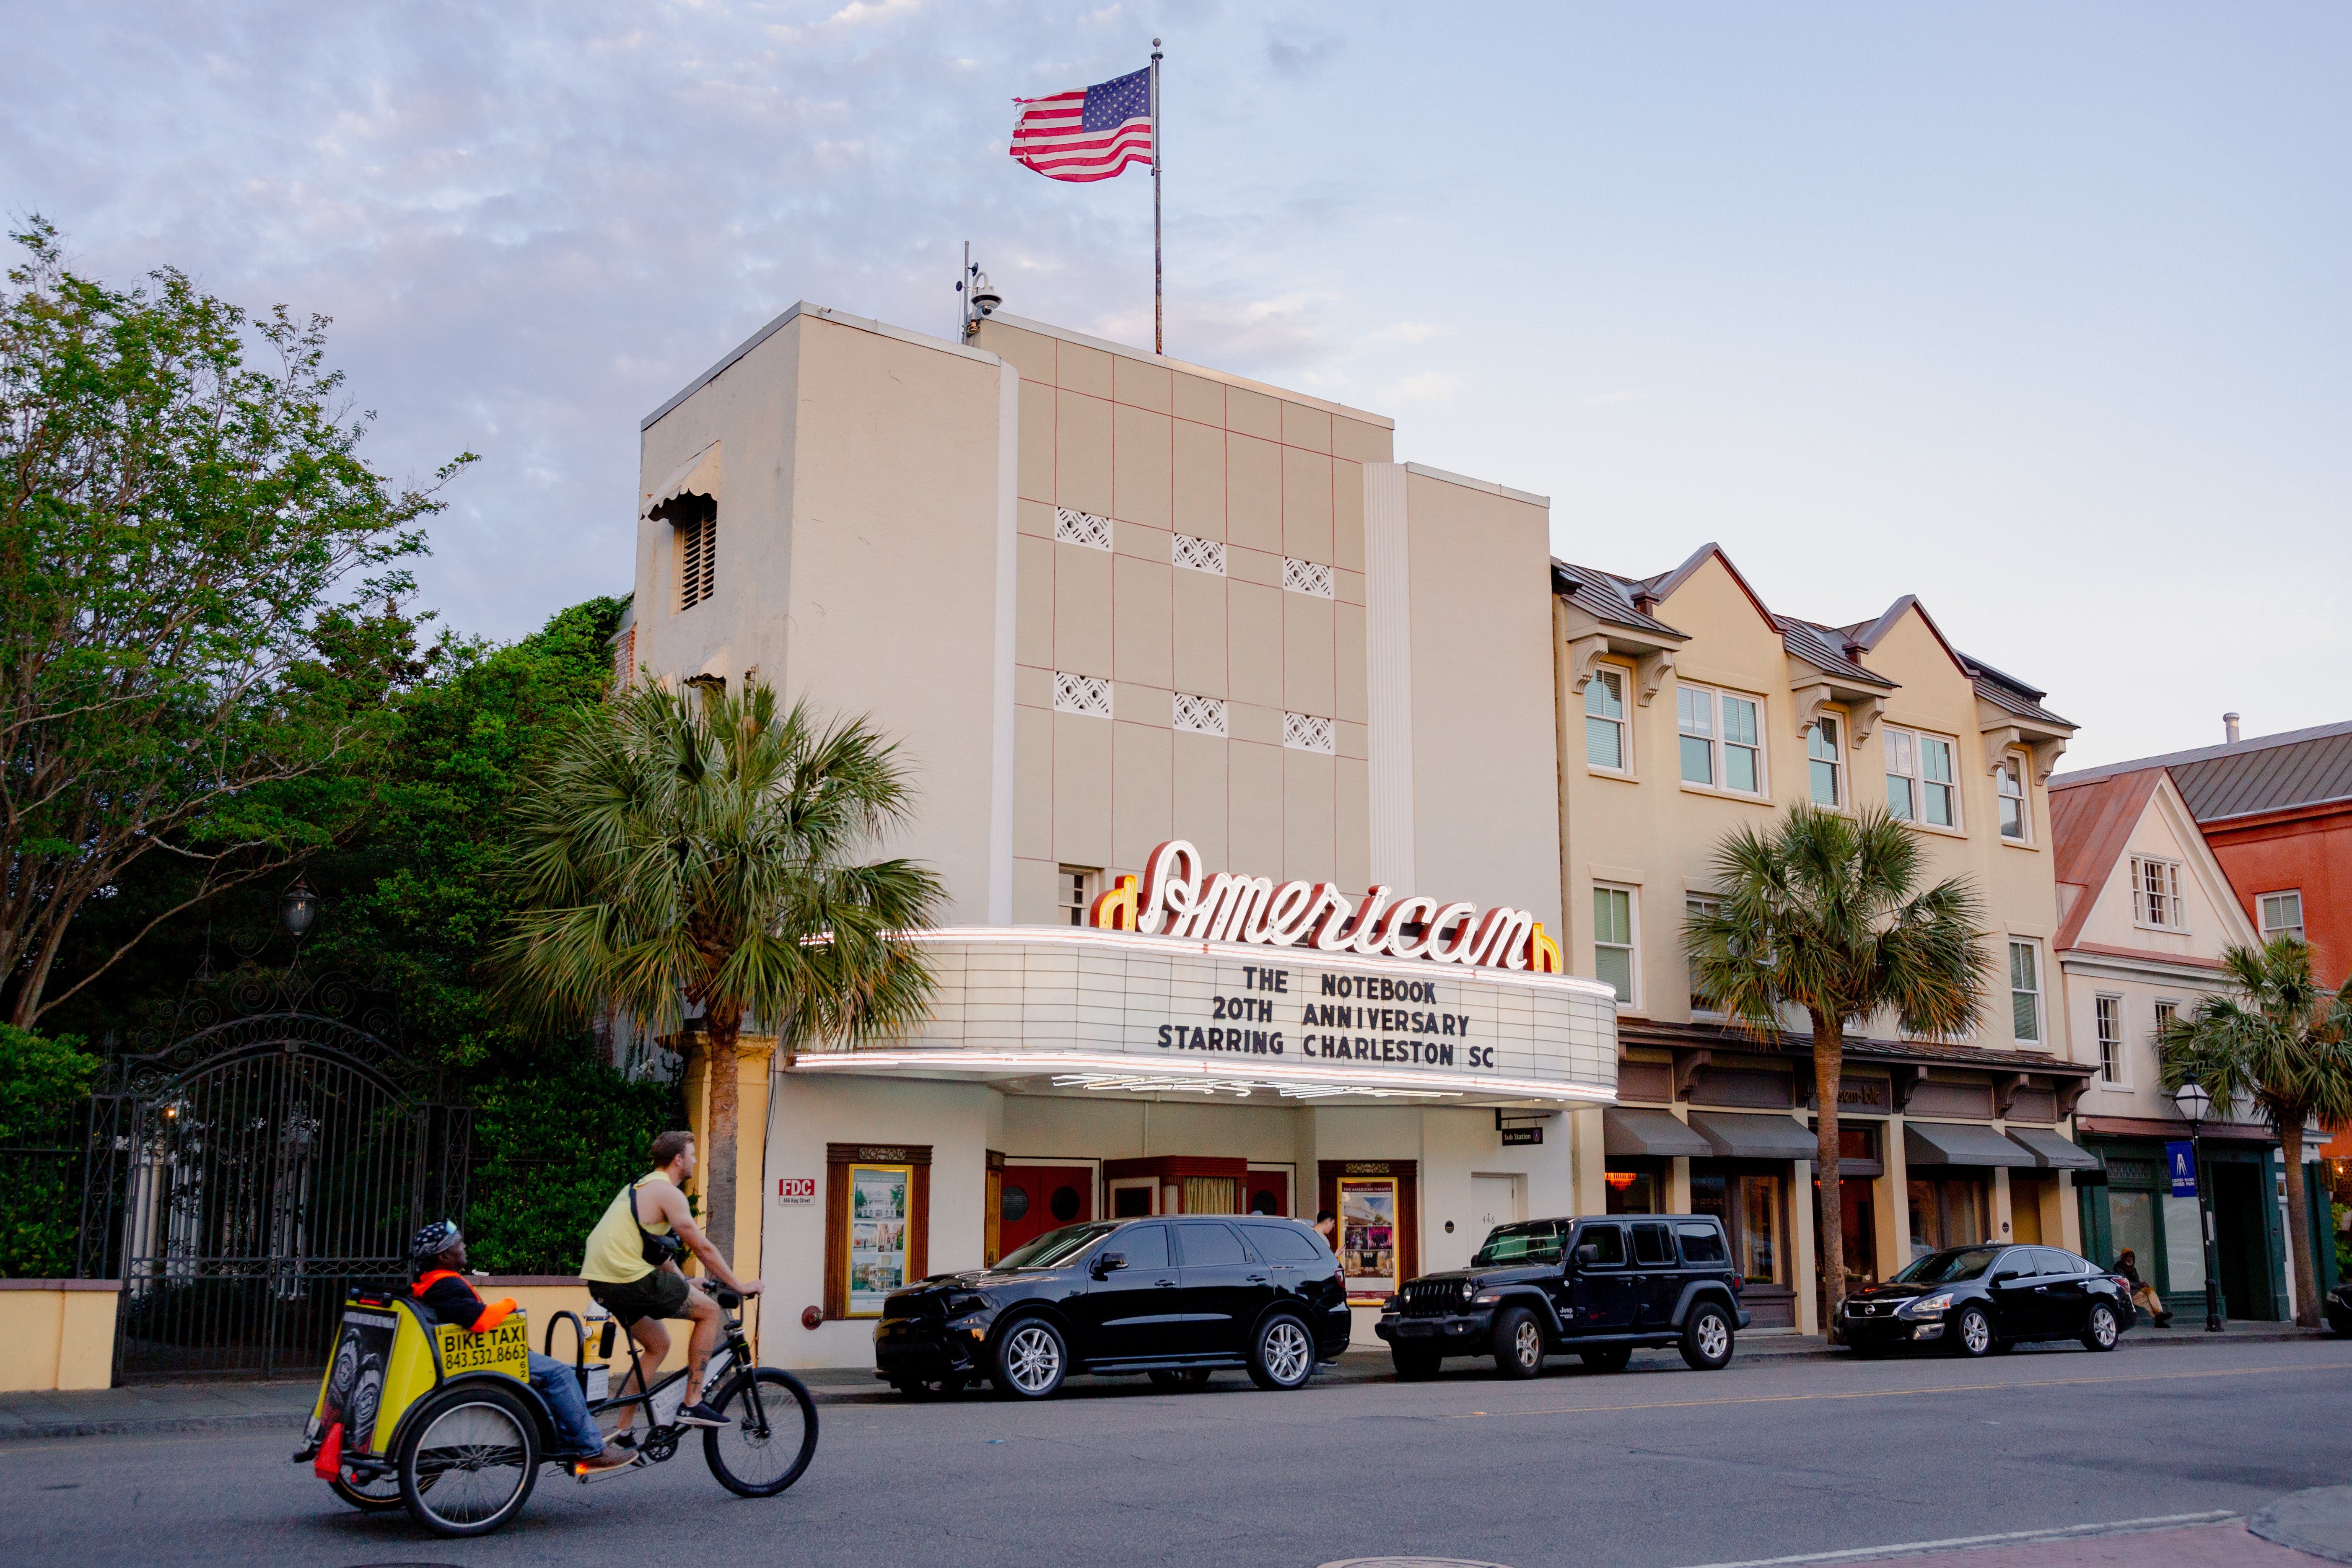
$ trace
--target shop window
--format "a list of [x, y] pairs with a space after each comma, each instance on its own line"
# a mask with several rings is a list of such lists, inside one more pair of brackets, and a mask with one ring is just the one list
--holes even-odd
[[1781, 1242], [1780, 1177], [1768, 1173], [1704, 1174], [1695, 1172], [1691, 1179], [1691, 1212], [1710, 1215], [1721, 1221], [1747, 1284], [1775, 1286], [1786, 1284]]
[[[1840, 1180], [1841, 1210], [1840, 1224], [1845, 1279], [1848, 1292], [1862, 1285], [1876, 1282], [1880, 1275], [1876, 1253], [1873, 1178], [1853, 1176]], [[1815, 1271], [1818, 1279], [1821, 1267], [1819, 1181], [1815, 1180]]]
[[1146, 1184], [1127, 1184], [1114, 1186], [1111, 1193], [1112, 1205], [1112, 1217], [1120, 1219], [1149, 1216], [1152, 1212], [1153, 1185]]
[[2124, 1037], [2122, 1019], [2123, 998], [2117, 995], [2099, 994], [2095, 998], [2095, 1018], [2101, 1080], [2107, 1085], [2121, 1085], [2124, 1081], [2123, 1059]]
[[1605, 666], [1596, 668], [1585, 686], [1587, 761], [1591, 766], [1619, 772], [1629, 770], [1624, 701], [1625, 677], [1622, 671]]
[[1845, 799], [1843, 775], [1843, 764], [1839, 747], [1839, 720], [1824, 715], [1807, 732], [1810, 796], [1814, 805], [1832, 807], [1843, 806]]
[[1911, 1255], [1914, 1259], [1942, 1248], [1989, 1241], [1987, 1217], [1989, 1208], [1986, 1184], [1979, 1179], [1951, 1179], [1913, 1180], [1906, 1182]]
[[932, 1152], [929, 1145], [827, 1144], [825, 1310], [828, 1318], [879, 1317], [886, 1296], [927, 1274], [929, 1182]]
[[1657, 1199], [1659, 1184], [1656, 1173], [1645, 1170], [1611, 1169], [1604, 1175], [1604, 1213], [1612, 1215], [1657, 1213], [1659, 1209]]
[[2000, 804], [2001, 837], [2011, 842], [2023, 843], [2029, 839], [2029, 828], [2023, 764], [2017, 756], [2011, 755], [2004, 759], [1995, 773]]
[[2011, 940], [2009, 944], [2014, 1038], [2020, 1043], [2039, 1044], [2042, 1038], [2042, 990], [2039, 944], [2030, 941]]
[[1057, 909], [1067, 925], [1084, 926], [1097, 889], [1099, 872], [1098, 868], [1062, 866], [1057, 870]]
[[1593, 888], [1595, 978], [1614, 987], [1620, 1005], [1632, 1005], [1635, 1000], [1636, 955], [1633, 892], [1631, 889], [1597, 886]]
[[2142, 1279], [2153, 1285], [2159, 1282], [2154, 1193], [2111, 1187], [2108, 1193], [2110, 1253], [2105, 1262], [2112, 1268], [2126, 1250], [2131, 1251]]
[[1869, 1127], [1841, 1125], [1838, 1131], [1840, 1160], [1876, 1161], [1880, 1159], [1876, 1129]]

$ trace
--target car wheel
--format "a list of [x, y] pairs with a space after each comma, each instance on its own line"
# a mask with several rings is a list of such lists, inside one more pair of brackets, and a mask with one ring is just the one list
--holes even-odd
[[1629, 1365], [1632, 1351], [1631, 1346], [1614, 1346], [1578, 1352], [1580, 1360], [1589, 1371], [1598, 1373], [1620, 1373]]
[[1435, 1353], [1419, 1351], [1410, 1351], [1392, 1347], [1392, 1360], [1399, 1381], [1424, 1381], [1435, 1376], [1440, 1370], [1443, 1358]]
[[1000, 1338], [995, 1351], [993, 1380], [1001, 1391], [1018, 1398], [1034, 1400], [1048, 1397], [1058, 1390], [1066, 1373], [1068, 1358], [1066, 1342], [1058, 1331], [1047, 1321], [1034, 1318], [1020, 1321]]
[[1980, 1306], [1969, 1305], [1962, 1309], [1954, 1321], [1952, 1334], [1953, 1353], [1965, 1358], [1982, 1358], [1992, 1351], [1994, 1338], [1990, 1320]]
[[1166, 1369], [1150, 1371], [1148, 1375], [1152, 1384], [1161, 1389], [1173, 1392], [1192, 1391], [1205, 1386], [1211, 1376], [1211, 1369]]
[[1268, 1390], [1292, 1390], [1302, 1386], [1311, 1379], [1317, 1365], [1315, 1343], [1305, 1324], [1288, 1314], [1277, 1314], [1261, 1324], [1253, 1339], [1248, 1358], [1248, 1374], [1259, 1388]]
[[2092, 1304], [2082, 1342], [2088, 1349], [2097, 1352], [2106, 1352], [2116, 1349], [2121, 1333], [2116, 1311], [2106, 1303], [2102, 1301]]
[[1523, 1307], [1509, 1307], [1497, 1313], [1493, 1326], [1493, 1355], [1498, 1372], [1505, 1377], [1519, 1379], [1534, 1378], [1542, 1373], [1545, 1352], [1542, 1327], [1532, 1312]]
[[1730, 1318], [1722, 1307], [1711, 1302], [1703, 1302], [1694, 1307], [1685, 1323], [1680, 1350], [1685, 1361], [1693, 1370], [1719, 1370], [1731, 1360], [1735, 1337]]

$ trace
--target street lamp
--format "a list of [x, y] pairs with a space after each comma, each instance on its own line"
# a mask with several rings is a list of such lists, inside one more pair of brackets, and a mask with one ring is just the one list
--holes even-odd
[[2219, 1332], [2222, 1328], [2219, 1302], [2214, 1228], [2208, 1198], [2208, 1184], [2201, 1158], [2201, 1121], [2210, 1110], [2211, 1095], [2192, 1078], [2183, 1082], [2173, 1096], [2177, 1110], [2189, 1124], [2204, 1260], [2207, 1331]]
[[320, 899], [316, 892], [309, 887], [306, 879], [297, 881], [281, 898], [281, 918], [287, 929], [298, 941], [303, 937], [315, 921], [320, 906]]

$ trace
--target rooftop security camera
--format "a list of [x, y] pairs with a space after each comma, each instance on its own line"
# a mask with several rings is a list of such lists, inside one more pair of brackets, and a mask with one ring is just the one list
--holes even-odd
[[975, 284], [971, 297], [973, 304], [982, 316], [989, 315], [1002, 304], [1002, 296], [993, 287], [985, 273], [981, 273]]

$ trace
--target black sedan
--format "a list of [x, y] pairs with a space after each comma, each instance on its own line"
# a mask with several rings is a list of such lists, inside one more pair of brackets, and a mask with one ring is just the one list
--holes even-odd
[[1262, 1389], [1297, 1389], [1346, 1349], [1352, 1325], [1337, 1260], [1319, 1235], [1297, 1221], [1256, 1215], [1183, 1216], [1076, 1224], [1050, 1232], [982, 1271], [933, 1277], [887, 1297], [874, 1335], [877, 1375], [908, 1395], [954, 1390], [983, 1378], [1015, 1398], [1046, 1398], [1072, 1373], [1142, 1374], [1171, 1389], [1196, 1386], [1220, 1368], [1244, 1369]]
[[2352, 1280], [2339, 1285], [2325, 1298], [2323, 1304], [2326, 1321], [2334, 1333], [2339, 1336], [2352, 1337]]
[[1979, 1357], [2032, 1341], [2078, 1339], [2092, 1351], [2111, 1351], [2136, 1318], [2126, 1281], [2057, 1247], [1985, 1245], [1937, 1250], [1920, 1257], [1884, 1284], [1862, 1287], [1841, 1302], [1839, 1335], [1857, 1354], [1869, 1355], [1899, 1346], [1940, 1346], [1964, 1357]]

